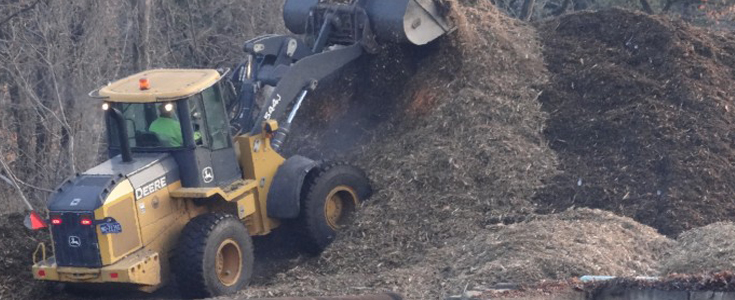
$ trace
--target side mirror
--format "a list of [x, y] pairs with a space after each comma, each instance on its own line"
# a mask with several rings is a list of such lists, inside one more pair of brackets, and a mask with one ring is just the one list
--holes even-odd
[[27, 214], [24, 220], [24, 226], [29, 229], [32, 230], [38, 230], [43, 229], [48, 227], [47, 222], [34, 210], [35, 211], [31, 211], [28, 215]]

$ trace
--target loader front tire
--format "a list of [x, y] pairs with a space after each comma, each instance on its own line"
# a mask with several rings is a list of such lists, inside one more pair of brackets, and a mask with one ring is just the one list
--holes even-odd
[[233, 216], [225, 214], [209, 213], [193, 218], [185, 227], [179, 240], [178, 248], [174, 249], [175, 253], [172, 265], [182, 297], [192, 299], [207, 298], [233, 294], [247, 286], [252, 275], [254, 259], [252, 240], [242, 222]]
[[318, 255], [335, 240], [338, 231], [351, 223], [355, 211], [364, 200], [370, 197], [372, 191], [367, 177], [363, 171], [353, 166], [341, 163], [329, 163], [321, 166], [307, 177], [302, 198], [302, 209], [300, 217], [300, 223], [305, 240], [302, 245], [305, 252], [314, 255]]

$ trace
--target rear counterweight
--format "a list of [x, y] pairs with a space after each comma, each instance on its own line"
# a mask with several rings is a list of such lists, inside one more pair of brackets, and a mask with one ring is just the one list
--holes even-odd
[[55, 252], [56, 261], [58, 266], [67, 267], [79, 267], [98, 268], [102, 266], [98, 241], [96, 233], [95, 226], [91, 224], [82, 224], [82, 220], [94, 220], [94, 216], [92, 212], [51, 212], [50, 217], [52, 221], [51, 228]]

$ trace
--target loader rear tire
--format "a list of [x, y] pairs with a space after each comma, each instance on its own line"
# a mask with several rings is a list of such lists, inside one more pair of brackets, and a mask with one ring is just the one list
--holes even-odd
[[247, 286], [252, 276], [254, 259], [252, 240], [242, 222], [233, 216], [225, 214], [209, 213], [193, 218], [185, 227], [179, 240], [178, 248], [174, 250], [176, 254], [172, 261], [172, 265], [182, 297], [191, 299], [206, 298], [233, 294]]
[[338, 231], [351, 223], [355, 211], [364, 200], [371, 196], [372, 192], [368, 178], [363, 171], [356, 167], [342, 163], [328, 163], [322, 165], [306, 178], [301, 205], [302, 209], [299, 221], [304, 239], [302, 247], [305, 252], [314, 255], [318, 255], [335, 240]]

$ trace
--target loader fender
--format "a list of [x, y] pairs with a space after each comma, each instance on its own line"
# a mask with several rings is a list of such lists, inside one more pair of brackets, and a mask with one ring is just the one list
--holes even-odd
[[318, 163], [305, 157], [296, 155], [289, 158], [279, 167], [274, 177], [268, 194], [267, 203], [267, 211], [268, 217], [278, 219], [293, 219], [298, 217], [300, 212], [300, 202], [302, 187], [305, 179], [311, 170], [317, 167]]

